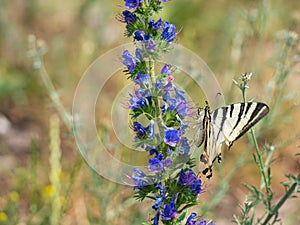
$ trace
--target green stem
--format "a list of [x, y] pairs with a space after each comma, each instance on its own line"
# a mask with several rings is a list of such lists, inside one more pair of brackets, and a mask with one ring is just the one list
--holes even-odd
[[[163, 132], [162, 121], [163, 121], [161, 117], [160, 111], [160, 107], [159, 100], [154, 88], [155, 86], [156, 80], [154, 66], [154, 61], [151, 59], [149, 59], [149, 74], [151, 78], [152, 86], [152, 98], [154, 103], [155, 111], [155, 119], [154, 119], [158, 127], [159, 135], [159, 142], [162, 142]], [[161, 148], [161, 149], [164, 153], [163, 148]]]
[[289, 197], [296, 191], [298, 184], [296, 181], [289, 189], [286, 193], [280, 200], [276, 206], [272, 209], [265, 220], [262, 224], [263, 225], [267, 225], [270, 220], [273, 216], [277, 214], [277, 213], [280, 208]]
[[48, 92], [51, 99], [59, 113], [65, 124], [69, 130], [70, 131], [72, 131], [72, 125], [69, 113], [67, 112], [59, 99], [59, 97], [52, 83], [44, 66], [43, 65], [39, 71], [44, 84]]
[[[31, 37], [29, 41], [29, 45], [33, 60], [34, 65], [37, 65], [36, 68], [37, 69], [45, 87], [54, 105], [62, 119], [66, 127], [68, 128], [69, 132], [72, 132], [73, 126], [72, 127], [72, 122], [70, 114], [66, 111], [63, 105], [60, 100], [56, 90], [44, 66], [43, 61], [41, 55], [41, 53], [39, 53], [39, 50], [36, 45], [36, 41], [35, 37]], [[72, 188], [75, 183], [76, 179], [78, 178], [78, 174], [80, 171], [81, 166], [83, 161], [81, 156], [78, 153], [77, 156], [75, 160], [74, 166], [70, 174], [70, 182], [66, 190], [65, 196], [67, 200], [68, 199], [71, 193]], [[66, 203], [65, 205], [63, 205], [61, 210], [63, 213], [68, 206]]]

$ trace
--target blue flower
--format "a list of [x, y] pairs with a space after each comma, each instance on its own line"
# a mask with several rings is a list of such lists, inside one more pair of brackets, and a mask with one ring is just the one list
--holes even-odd
[[198, 215], [194, 212], [192, 212], [190, 216], [188, 218], [185, 225], [214, 225], [214, 223], [212, 222], [210, 222], [207, 224], [206, 220], [200, 220], [199, 218], [197, 219], [193, 219]]
[[131, 94], [129, 94], [131, 97], [129, 101], [130, 103], [130, 109], [134, 110], [137, 109], [141, 108], [145, 106], [147, 106], [147, 102], [145, 98], [141, 96], [137, 96], [137, 94], [136, 92], [136, 96], [135, 96]]
[[164, 133], [164, 142], [170, 146], [173, 147], [175, 147], [178, 142], [180, 141], [180, 135], [178, 130], [171, 128], [167, 129], [166, 129]]
[[157, 173], [167, 169], [168, 168], [172, 165], [172, 160], [170, 158], [164, 159], [163, 155], [160, 152], [159, 154], [154, 157], [155, 158], [151, 158], [147, 161], [149, 162], [149, 166], [148, 167], [149, 171]]
[[138, 30], [134, 32], [134, 39], [138, 41], [141, 41], [144, 45], [146, 49], [149, 53], [153, 53], [155, 50], [157, 45], [156, 44], [152, 38], [151, 38], [150, 34], [145, 34], [145, 32], [140, 30]]
[[143, 61], [143, 57], [142, 50], [140, 48], [136, 48], [135, 54], [137, 59], [140, 59], [138, 60]]
[[180, 100], [182, 101], [177, 101], [176, 104], [175, 108], [177, 109], [177, 113], [181, 116], [187, 116], [188, 114], [188, 106], [185, 100]]
[[[173, 86], [172, 82], [168, 82], [164, 87], [164, 91], [169, 94], [168, 92], [170, 91]], [[163, 97], [166, 99], [164, 95]]]
[[178, 179], [178, 184], [184, 186], [191, 185], [197, 182], [198, 180], [197, 176], [196, 175], [193, 171], [194, 170], [189, 169], [186, 175], [183, 169], [180, 171], [179, 181]]
[[128, 24], [132, 25], [136, 22], [137, 18], [137, 16], [133, 13], [129, 12], [131, 11], [125, 10], [122, 12], [124, 18], [123, 18], [122, 22], [124, 22]]
[[160, 0], [160, 2], [168, 2], [170, 0]]
[[143, 138], [147, 135], [147, 128], [143, 127], [140, 123], [135, 121], [133, 124], [133, 129], [136, 134], [138, 138], [142, 139]]
[[168, 42], [172, 42], [175, 39], [176, 35], [176, 28], [174, 24], [171, 24], [167, 22], [165, 22], [164, 25], [164, 27], [162, 31], [161, 37]]
[[163, 95], [163, 99], [165, 103], [164, 107], [165, 109], [169, 108], [171, 112], [176, 109], [178, 114], [181, 116], [187, 116], [188, 114], [188, 106], [185, 100], [181, 100], [176, 98], [177, 97], [173, 98], [171, 95], [170, 90], [169, 91], [167, 86], [168, 85], [164, 86], [165, 94]]
[[140, 85], [141, 88], [149, 88], [151, 83], [151, 79], [149, 75], [147, 74], [139, 74], [141, 73], [137, 74], [137, 75], [134, 81], [136, 84]]
[[133, 168], [132, 177], [132, 179], [135, 185], [134, 188], [134, 190], [139, 189], [143, 189], [146, 185], [147, 187], [148, 183], [145, 178], [146, 176], [146, 174], [142, 171], [137, 168]]
[[161, 18], [155, 22], [154, 21], [154, 20], [149, 21], [148, 24], [150, 28], [153, 28], [157, 30], [161, 28], [162, 26], [162, 19]]
[[166, 197], [164, 196], [160, 197], [157, 197], [155, 200], [155, 204], [151, 207], [155, 210], [158, 210], [162, 204]]
[[127, 66], [129, 72], [132, 73], [134, 70], [136, 66], [136, 61], [134, 57], [130, 54], [128, 50], [125, 50], [122, 55], [123, 60], [123, 64], [126, 66]]
[[147, 98], [148, 101], [150, 101], [152, 97], [150, 91], [148, 89], [144, 89], [140, 88], [139, 90], [138, 88], [135, 92], [136, 96], [139, 98], [143, 97]]
[[149, 162], [149, 166], [148, 167], [149, 171], [153, 172], [157, 172], [155, 173], [163, 171], [163, 165], [161, 161], [162, 160], [160, 160], [156, 158], [151, 158], [147, 161]]
[[155, 83], [155, 88], [157, 92], [161, 92], [162, 91], [164, 86], [164, 82], [160, 79], [158, 79]]
[[175, 94], [176, 94], [176, 98], [182, 100], [186, 100], [185, 91], [183, 90], [181, 90], [177, 88], [174, 86]]
[[176, 115], [177, 120], [180, 122], [180, 126], [179, 131], [180, 129], [181, 133], [184, 133], [184, 131], [188, 126], [188, 125], [184, 123], [182, 119], [181, 120], [180, 116]]
[[192, 212], [190, 216], [189, 216], [187, 220], [186, 225], [195, 225], [196, 224], [196, 220], [193, 219], [198, 215], [194, 212]]
[[160, 213], [158, 210], [154, 218], [150, 219], [153, 220], [153, 225], [159, 225], [159, 221]]
[[198, 225], [214, 225], [214, 223], [212, 222], [207, 223], [206, 220], [202, 220], [200, 221], [199, 221], [195, 224]]
[[145, 32], [140, 30], [138, 30], [134, 32], [134, 39], [138, 41], [144, 41], [145, 39]]
[[202, 181], [198, 179], [195, 173], [194, 173], [190, 168], [186, 174], [183, 169], [180, 172], [179, 181], [178, 179], [178, 184], [184, 186], [189, 186], [190, 189], [193, 194], [193, 195], [197, 195], [201, 193], [202, 191]]
[[194, 195], [198, 195], [198, 194], [202, 193], [202, 182], [201, 180], [197, 180], [195, 183], [190, 186], [190, 188], [192, 192]]
[[154, 121], [151, 120], [150, 125], [146, 127], [143, 127], [139, 122], [135, 121], [133, 124], [133, 129], [136, 134], [136, 135], [139, 139], [143, 139], [147, 137], [151, 140], [153, 140], [154, 136]]
[[129, 9], [136, 9], [143, 0], [124, 0], [125, 2], [125, 7]]
[[170, 75], [171, 71], [170, 70], [170, 66], [167, 64], [165, 64], [161, 70], [161, 74]]
[[166, 188], [160, 183], [158, 183], [155, 187], [158, 191], [159, 189], [159, 193], [160, 194], [156, 195], [155, 200], [155, 204], [151, 207], [155, 210], [158, 210], [161, 206], [163, 202], [166, 198], [167, 197], [166, 193], [167, 195]]
[[166, 196], [166, 188], [160, 183], [159, 183], [154, 187], [160, 191], [160, 195], [162, 196]]
[[162, 212], [161, 215], [162, 220], [170, 220], [175, 218], [177, 214], [176, 211], [176, 206], [173, 200], [171, 200], [169, 204], [165, 204]]

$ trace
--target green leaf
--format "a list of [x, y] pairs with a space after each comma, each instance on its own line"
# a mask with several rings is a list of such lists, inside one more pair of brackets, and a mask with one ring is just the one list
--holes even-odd
[[177, 222], [181, 222], [185, 219], [188, 212], [188, 210], [186, 210], [178, 217]]

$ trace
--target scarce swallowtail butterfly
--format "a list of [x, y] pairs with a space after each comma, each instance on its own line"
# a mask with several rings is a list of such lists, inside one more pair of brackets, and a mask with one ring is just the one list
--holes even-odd
[[269, 108], [266, 104], [259, 102], [250, 102], [233, 104], [219, 108], [211, 112], [207, 102], [205, 108], [199, 112], [199, 115], [197, 123], [197, 128], [194, 139], [195, 146], [200, 147], [203, 143], [203, 152], [200, 157], [200, 161], [204, 163], [207, 167], [201, 172], [209, 179], [212, 175], [212, 165], [216, 159], [220, 162], [221, 160], [221, 147], [224, 140], [227, 145], [230, 148], [234, 142], [244, 134], [269, 112]]

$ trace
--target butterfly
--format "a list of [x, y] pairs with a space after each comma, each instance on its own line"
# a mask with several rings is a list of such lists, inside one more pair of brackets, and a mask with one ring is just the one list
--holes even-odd
[[202, 172], [208, 179], [212, 177], [212, 164], [216, 161], [221, 162], [221, 149], [223, 141], [230, 148], [234, 142], [244, 134], [259, 121], [269, 112], [269, 108], [266, 104], [259, 102], [250, 102], [233, 104], [219, 108], [211, 112], [207, 101], [205, 108], [198, 113], [199, 115], [197, 122], [197, 129], [195, 133], [194, 140], [195, 146], [200, 147], [203, 143], [204, 149], [200, 157], [200, 161], [204, 163], [206, 167]]

